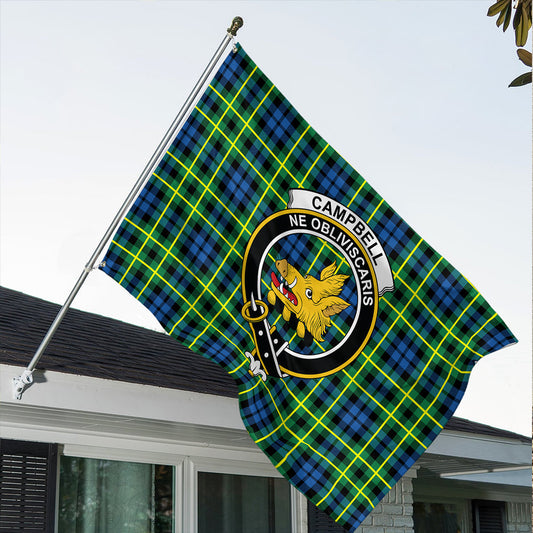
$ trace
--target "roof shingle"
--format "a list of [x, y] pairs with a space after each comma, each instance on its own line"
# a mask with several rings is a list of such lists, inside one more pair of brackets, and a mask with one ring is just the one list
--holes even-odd
[[[37, 368], [92, 377], [165, 387], [237, 398], [237, 388], [233, 380], [218, 365], [188, 349], [167, 335], [98, 315], [73, 309], [69, 309], [38, 364]], [[0, 286], [0, 363], [27, 366], [61, 306]]]

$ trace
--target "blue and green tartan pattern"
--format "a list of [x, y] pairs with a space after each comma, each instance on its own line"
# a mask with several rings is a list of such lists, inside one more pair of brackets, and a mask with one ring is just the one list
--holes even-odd
[[[472, 368], [480, 358], [515, 341], [513, 335], [474, 287], [402, 220], [369, 184], [338, 154], [308, 124], [240, 47], [228, 56], [121, 225], [105, 257], [104, 270], [154, 313], [167, 332], [186, 346], [220, 364], [238, 382], [241, 416], [251, 436], [280, 472], [315, 504], [347, 528], [355, 529], [378, 502], [415, 462], [449, 420], [463, 395]], [[241, 268], [248, 240], [261, 220], [286, 207], [289, 189], [306, 188], [338, 200], [369, 224], [386, 251], [394, 277], [395, 290], [380, 297], [377, 321], [369, 342], [352, 364], [332, 375], [315, 379], [258, 377], [251, 374], [244, 352], [254, 349], [250, 329], [242, 317]], [[294, 249], [294, 254], [304, 259], [308, 251]]]

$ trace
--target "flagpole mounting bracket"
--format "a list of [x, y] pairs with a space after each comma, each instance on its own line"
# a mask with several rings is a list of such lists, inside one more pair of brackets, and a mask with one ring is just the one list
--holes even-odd
[[33, 383], [33, 371], [26, 368], [20, 376], [15, 377], [12, 379], [13, 389], [13, 395], [15, 399], [20, 400], [25, 389]]
[[228, 33], [234, 37], [236, 36], [237, 32], [243, 25], [243, 21], [242, 17], [236, 16], [238, 17], [234, 17], [234, 18], [231, 25], [227, 30]]

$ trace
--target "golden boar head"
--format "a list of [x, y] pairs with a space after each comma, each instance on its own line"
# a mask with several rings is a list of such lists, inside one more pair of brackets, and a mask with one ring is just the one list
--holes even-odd
[[341, 291], [346, 280], [349, 276], [334, 273], [336, 269], [336, 262], [331, 264], [323, 269], [318, 279], [310, 275], [303, 275], [293, 266], [284, 259], [274, 262], [280, 275], [280, 280], [273, 271], [271, 275], [271, 289], [268, 294], [268, 301], [273, 305], [277, 299], [284, 305], [283, 316], [287, 321], [293, 312], [298, 320], [297, 331], [298, 335], [303, 338], [306, 330], [311, 334], [316, 341], [322, 342], [327, 327], [332, 326], [330, 317], [347, 308], [350, 304], [337, 296]]

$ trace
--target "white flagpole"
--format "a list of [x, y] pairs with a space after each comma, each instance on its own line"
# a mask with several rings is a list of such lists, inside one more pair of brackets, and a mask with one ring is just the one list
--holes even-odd
[[235, 17], [226, 35], [217, 49], [171, 125], [143, 170], [133, 188], [120, 208], [100, 242], [87, 263], [74, 287], [54, 320], [29, 364], [20, 376], [13, 378], [13, 393], [15, 398], [20, 400], [24, 391], [33, 381], [33, 372], [38, 362], [59, 326], [71, 304], [90, 272], [96, 268], [95, 263], [113, 235], [132, 204], [157, 165], [161, 156], [173, 140], [192, 110], [200, 93], [227, 47], [232, 41], [243, 24], [243, 18]]

